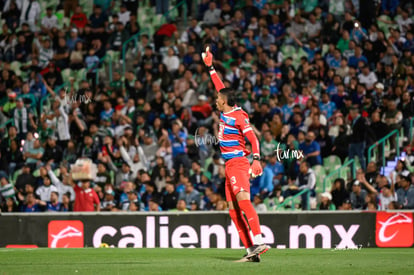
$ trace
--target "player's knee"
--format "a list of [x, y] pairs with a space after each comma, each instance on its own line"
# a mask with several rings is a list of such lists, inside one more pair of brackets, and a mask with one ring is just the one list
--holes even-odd
[[241, 192], [237, 193], [236, 198], [238, 202], [242, 201], [243, 200], [249, 200], [250, 202], [250, 193], [249, 193], [245, 191], [239, 191]]

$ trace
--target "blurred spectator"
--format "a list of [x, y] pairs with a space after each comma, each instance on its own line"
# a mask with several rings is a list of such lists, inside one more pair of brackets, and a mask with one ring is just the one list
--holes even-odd
[[18, 98], [16, 104], [16, 108], [15, 108], [13, 113], [14, 125], [16, 126], [18, 138], [20, 140], [24, 139], [27, 133], [32, 127], [35, 128], [34, 125], [35, 125], [34, 120], [33, 114], [24, 106], [24, 103], [22, 98]]
[[21, 206], [20, 212], [41, 212], [41, 209], [39, 204], [38, 204], [36, 199], [33, 193], [29, 193], [26, 197], [24, 202]]
[[50, 179], [49, 175], [47, 175], [43, 177], [43, 185], [38, 187], [36, 190], [36, 195], [41, 199], [39, 200], [47, 202], [50, 201], [52, 191], [53, 192], [58, 192], [58, 188], [57, 190], [56, 186], [52, 185], [51, 179]]
[[69, 180], [74, 190], [75, 194], [75, 201], [73, 209], [73, 210], [77, 212], [80, 211], [100, 211], [100, 201], [97, 194], [96, 193], [91, 187], [90, 189], [90, 181], [88, 180], [83, 180], [79, 183], [81, 187], [70, 178]]
[[127, 39], [128, 39], [128, 35], [122, 22], [118, 22], [116, 25], [115, 30], [111, 35], [109, 38], [107, 46], [107, 48], [116, 51], [120, 51], [122, 50], [122, 46]]
[[389, 209], [389, 205], [393, 202], [397, 202], [398, 200], [397, 194], [395, 193], [394, 188], [395, 188], [394, 185], [390, 186], [391, 185], [386, 185], [381, 189], [381, 193], [379, 195], [379, 202], [380, 210], [387, 210]]
[[332, 198], [332, 202], [338, 210], [342, 205], [349, 197], [349, 195], [346, 189], [344, 180], [340, 178], [336, 179], [335, 178], [334, 184], [333, 182], [331, 190]]
[[41, 148], [40, 140], [36, 139], [33, 144], [34, 144], [32, 149], [30, 149], [24, 154], [25, 164], [29, 166], [32, 170], [34, 170], [38, 168], [42, 165], [42, 160], [44, 152], [44, 148], [42, 146]]
[[57, 188], [57, 192], [59, 195], [59, 202], [63, 202], [63, 197], [65, 194], [70, 196], [69, 201], [73, 201], [75, 197], [75, 193], [72, 186], [70, 185], [69, 180], [69, 175], [66, 167], [65, 166], [61, 166], [59, 171], [62, 178], [62, 180], [57, 177], [52, 169], [50, 165], [46, 165], [47, 172], [50, 179], [53, 185]]
[[[402, 122], [403, 117], [401, 111], [397, 109], [397, 104], [394, 100], [390, 100], [388, 103], [387, 108], [382, 117], [382, 123], [383, 121], [387, 125], [389, 130], [391, 131], [396, 130], [401, 128]], [[395, 138], [392, 138], [390, 141], [391, 145], [391, 149], [395, 151], [396, 146], [397, 146]]]
[[178, 209], [177, 203], [179, 202], [178, 199], [179, 194], [176, 192], [175, 187], [173, 182], [167, 182], [164, 190], [162, 196], [162, 205], [161, 205], [163, 210], [170, 210], [176, 208]]
[[1, 208], [1, 212], [6, 213], [17, 212], [19, 211], [18, 206], [16, 202], [13, 198], [9, 197], [10, 198], [7, 198], [5, 202], [2, 204]]
[[40, 3], [36, 0], [23, 0], [21, 3], [21, 11], [20, 24], [25, 23], [29, 24], [31, 31], [36, 31], [37, 27], [36, 26], [40, 18], [41, 10]]
[[144, 210], [146, 211], [157, 212], [162, 211], [162, 209], [159, 205], [159, 203], [158, 199], [152, 198], [149, 202], [149, 206]]
[[265, 212], [267, 211], [267, 207], [266, 206], [263, 202], [262, 196], [260, 194], [256, 194], [254, 197], [253, 202], [254, 209], [258, 212]]
[[176, 205], [176, 209], [177, 211], [188, 212], [188, 207], [187, 209], [186, 201], [183, 199], [180, 200], [179, 199]]
[[172, 130], [170, 134], [169, 135], [169, 139], [171, 143], [172, 147], [173, 162], [174, 170], [178, 171], [181, 165], [186, 168], [190, 168], [190, 161], [188, 157], [189, 156], [185, 154], [186, 140], [187, 134], [180, 130], [180, 126], [179, 122], [174, 122], [172, 126]]
[[23, 193], [27, 184], [34, 186], [36, 185], [36, 178], [32, 175], [30, 166], [28, 164], [24, 164], [22, 170], [20, 176], [19, 174], [16, 180], [15, 186], [18, 192], [22, 192]]
[[[105, 192], [103, 201], [102, 199], [101, 202], [101, 211], [112, 211], [116, 210], [116, 203], [114, 199], [115, 195], [115, 192], [111, 189], [107, 189]], [[123, 208], [123, 204], [122, 207], [123, 211], [124, 210]]]
[[400, 176], [400, 180], [398, 183], [399, 188], [398, 188], [396, 193], [397, 193], [398, 202], [400, 206], [401, 209], [414, 209], [414, 186], [412, 185], [412, 181], [409, 172], [405, 172]]
[[367, 129], [368, 127], [366, 119], [360, 115], [358, 108], [352, 108], [350, 112], [350, 116], [352, 119], [352, 133], [350, 137], [349, 152], [349, 158], [353, 159], [356, 156], [358, 156], [362, 169], [365, 170], [366, 166], [364, 152], [365, 152]]
[[61, 207], [61, 203], [58, 202], [58, 196], [59, 196], [58, 192], [54, 191], [50, 193], [50, 199], [49, 199], [46, 201], [41, 200], [37, 200], [37, 203], [45, 208], [45, 211], [50, 212], [56, 212], [60, 211]]
[[357, 180], [354, 180], [352, 184], [352, 191], [350, 194], [350, 199], [352, 207], [352, 209], [363, 210], [365, 209], [366, 205], [365, 198], [367, 195], [367, 191], [364, 189], [362, 189], [361, 182]]
[[207, 25], [208, 26], [218, 25], [220, 20], [221, 10], [216, 8], [218, 7], [217, 6], [215, 2], [211, 1], [209, 4], [209, 8], [204, 13], [203, 20], [203, 24]]
[[53, 136], [49, 136], [47, 143], [45, 147], [45, 151], [42, 157], [42, 162], [51, 164], [53, 168], [57, 168], [57, 166], [62, 160], [62, 156], [63, 152], [61, 147], [60, 146], [56, 144], [56, 138]]
[[5, 177], [1, 177], [0, 182], [0, 198], [7, 201], [10, 197], [14, 202], [15, 198], [15, 192], [13, 184], [8, 182], [7, 178]]
[[128, 198], [128, 200], [121, 203], [121, 210], [126, 211], [139, 211], [140, 209], [140, 204], [138, 199], [138, 195], [136, 191], [131, 190], [127, 192]]
[[52, 7], [48, 7], [46, 10], [46, 16], [43, 17], [41, 22], [41, 26], [42, 32], [47, 34], [50, 32], [55, 32], [58, 27], [58, 20], [56, 16], [56, 15], [53, 14], [53, 10]]
[[315, 133], [311, 132], [307, 132], [306, 138], [305, 142], [301, 143], [299, 147], [299, 149], [303, 151], [305, 159], [306, 159], [310, 166], [318, 165], [322, 164], [322, 161], [320, 147], [319, 143], [315, 141]]
[[319, 205], [318, 209], [321, 210], [336, 210], [335, 204], [332, 201], [332, 197], [331, 193], [327, 192], [321, 194], [321, 202]]
[[85, 14], [82, 10], [82, 6], [78, 5], [75, 10], [74, 14], [71, 16], [70, 21], [70, 26], [75, 27], [78, 29], [82, 30], [84, 29], [88, 22], [88, 20]]
[[175, 51], [173, 47], [170, 47], [168, 50], [168, 54], [163, 59], [163, 64], [165, 64], [167, 69], [169, 73], [174, 73], [178, 70], [180, 62], [179, 58], [175, 55]]
[[[295, 182], [290, 182], [286, 191], [284, 191], [283, 196], [285, 198], [292, 196], [300, 192], [305, 189], [309, 190], [310, 197], [314, 197], [315, 193], [314, 191], [316, 183], [316, 177], [314, 171], [310, 168], [310, 164], [306, 162], [302, 162], [300, 165], [300, 172]], [[308, 200], [308, 194], [305, 193], [301, 195], [301, 204], [303, 210], [309, 209], [308, 206], [309, 201]]]
[[179, 196], [178, 200], [183, 200], [186, 202], [187, 208], [187, 209], [191, 210], [191, 205], [193, 201], [195, 202], [198, 207], [200, 204], [200, 195], [198, 191], [196, 190], [195, 190], [194, 186], [191, 182], [187, 182], [185, 185], [185, 190], [180, 193]]

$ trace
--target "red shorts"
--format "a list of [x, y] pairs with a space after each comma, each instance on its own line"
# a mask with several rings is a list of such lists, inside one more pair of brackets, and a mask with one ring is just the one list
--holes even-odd
[[225, 184], [226, 200], [229, 201], [236, 201], [236, 195], [241, 191], [245, 191], [250, 193], [250, 174], [249, 176], [250, 163], [246, 157], [239, 157], [232, 159], [228, 160], [225, 164], [225, 168], [226, 180]]

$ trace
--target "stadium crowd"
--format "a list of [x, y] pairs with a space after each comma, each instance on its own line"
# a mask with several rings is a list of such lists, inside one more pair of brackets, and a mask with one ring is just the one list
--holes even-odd
[[[214, 56], [214, 65], [227, 86], [237, 93], [240, 106], [248, 113], [255, 132], [261, 142], [263, 175], [252, 181], [251, 192], [255, 208], [264, 211], [304, 189], [310, 189], [312, 209], [331, 210], [359, 210], [414, 209], [414, 175], [411, 168], [414, 160], [410, 121], [414, 113], [413, 97], [414, 85], [414, 22], [412, 1], [396, 0], [359, 0], [245, 1], [187, 1], [189, 19], [188, 26], [181, 27], [182, 14], [178, 21], [171, 20], [157, 28], [154, 35], [140, 34], [136, 48], [129, 47], [134, 57], [125, 75], [115, 69], [111, 81], [97, 77], [101, 59], [108, 51], [117, 52], [123, 61], [122, 45], [142, 28], [138, 22], [136, 13], [145, 5], [140, 1], [94, 1], [94, 9], [86, 15], [82, 6], [73, 5], [73, 1], [62, 1], [59, 7], [49, 7], [44, 11], [38, 0], [0, 0], [2, 27], [0, 35], [0, 101], [1, 141], [0, 176], [1, 212], [73, 211], [73, 202], [77, 211], [163, 211], [226, 210], [224, 191], [225, 170], [215, 137], [218, 129], [219, 115], [215, 109], [215, 90], [199, 54], [208, 44]], [[393, 130], [403, 128], [402, 143], [392, 138], [386, 153], [392, 160], [401, 145], [406, 157], [398, 160], [395, 171], [388, 175], [382, 173], [379, 163], [367, 160], [367, 148]], [[322, 193], [317, 167], [327, 168], [330, 159], [339, 159], [341, 163], [357, 155], [360, 166], [354, 179], [338, 178]], [[96, 180], [73, 183], [69, 169], [78, 158], [90, 158], [98, 165]], [[86, 68], [86, 78], [73, 77], [65, 83], [61, 73], [66, 69], [76, 72]], [[64, 9], [70, 24], [60, 29], [55, 10]], [[165, 12], [164, 0], [152, 3], [158, 14]], [[304, 153], [302, 158], [292, 158], [295, 149]], [[302, 208], [306, 209], [307, 197], [302, 195]], [[49, 97], [51, 105], [42, 105], [44, 97]], [[12, 64], [20, 63], [18, 75]], [[114, 13], [113, 5], [120, 5], [119, 12]]]

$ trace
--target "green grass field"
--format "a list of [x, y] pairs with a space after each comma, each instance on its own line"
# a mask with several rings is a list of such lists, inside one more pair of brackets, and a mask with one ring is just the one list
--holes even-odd
[[263, 255], [261, 263], [233, 263], [245, 253], [241, 250], [221, 249], [135, 249], [131, 248], [123, 249], [112, 248], [60, 249], [45, 249], [0, 249], [0, 274], [55, 274], [60, 275], [69, 274], [169, 274], [304, 274], [414, 274], [414, 249], [378, 249], [370, 248], [358, 250], [328, 250], [318, 249], [278, 250], [274, 249]]

